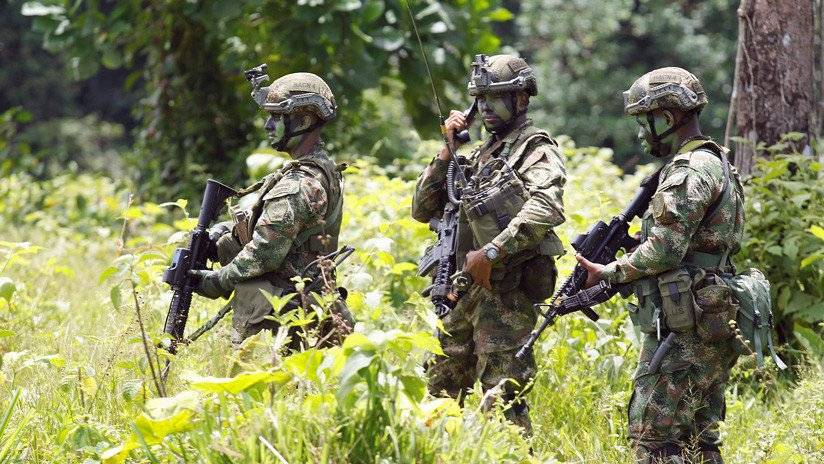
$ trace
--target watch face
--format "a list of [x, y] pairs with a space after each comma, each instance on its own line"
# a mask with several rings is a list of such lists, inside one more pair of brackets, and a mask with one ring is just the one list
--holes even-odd
[[496, 259], [498, 255], [498, 251], [495, 247], [490, 247], [486, 249], [485, 253], [486, 257], [490, 260], [492, 260]]

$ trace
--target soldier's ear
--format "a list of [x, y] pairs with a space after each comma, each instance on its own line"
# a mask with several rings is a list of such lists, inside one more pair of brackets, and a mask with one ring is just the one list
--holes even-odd
[[516, 111], [523, 111], [527, 109], [529, 102], [529, 95], [525, 92], [519, 90], [516, 94], [516, 101], [517, 106]]

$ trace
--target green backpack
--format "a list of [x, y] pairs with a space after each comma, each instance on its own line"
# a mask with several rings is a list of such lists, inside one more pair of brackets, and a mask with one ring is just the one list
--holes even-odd
[[765, 347], [780, 370], [786, 369], [786, 365], [778, 356], [774, 349], [772, 340], [773, 318], [771, 307], [770, 284], [762, 272], [755, 268], [751, 268], [744, 272], [733, 276], [727, 275], [721, 276], [738, 301], [739, 307], [736, 318], [736, 323], [744, 340], [749, 343], [743, 344], [740, 339], [735, 342], [740, 353], [746, 355], [755, 353], [758, 368], [763, 367]]

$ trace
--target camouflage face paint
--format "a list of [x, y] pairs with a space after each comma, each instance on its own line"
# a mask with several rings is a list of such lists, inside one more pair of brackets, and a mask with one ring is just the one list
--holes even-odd
[[478, 96], [478, 106], [486, 129], [493, 133], [497, 128], [506, 123], [512, 118], [515, 112], [513, 105], [513, 100], [509, 94], [487, 94]]
[[[653, 131], [646, 117], [636, 116], [636, 121], [639, 126], [639, 131], [637, 135], [643, 151], [657, 157], [665, 157], [674, 152], [675, 146], [676, 134], [672, 133], [661, 139], [657, 139], [653, 135]], [[671, 126], [663, 115], [657, 114], [653, 114], [654, 129], [656, 134], [661, 134], [668, 130]]]

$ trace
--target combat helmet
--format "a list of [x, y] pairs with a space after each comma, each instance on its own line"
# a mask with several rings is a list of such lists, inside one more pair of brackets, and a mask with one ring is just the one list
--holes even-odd
[[510, 55], [495, 55], [490, 57], [479, 53], [474, 59], [470, 78], [468, 85], [468, 90], [471, 96], [476, 96], [489, 93], [523, 91], [532, 96], [537, 95], [537, 86], [535, 77], [532, 69], [524, 59]]
[[636, 116], [658, 109], [676, 109], [686, 112], [699, 112], [708, 102], [707, 97], [702, 85], [696, 76], [684, 69], [676, 67], [665, 67], [648, 72], [636, 80], [627, 91], [623, 92], [624, 104], [624, 110], [627, 115]]
[[278, 115], [287, 115], [299, 110], [308, 109], [319, 117], [322, 121], [327, 122], [335, 118], [337, 110], [334, 96], [330, 88], [322, 78], [312, 73], [302, 72], [287, 74], [277, 79], [270, 85], [266, 87], [261, 85], [270, 79], [266, 73], [266, 65], [264, 64], [245, 72], [245, 76], [253, 85], [252, 97], [264, 111]]

